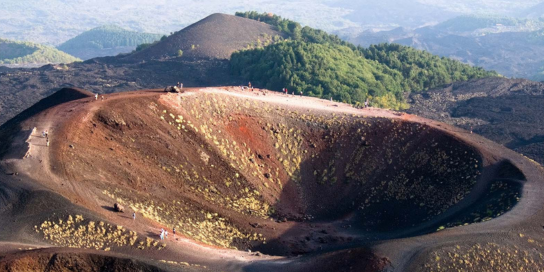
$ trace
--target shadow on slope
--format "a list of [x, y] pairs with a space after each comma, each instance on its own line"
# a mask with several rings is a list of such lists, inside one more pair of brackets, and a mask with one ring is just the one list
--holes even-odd
[[[408, 237], [435, 232], [440, 229], [490, 220], [507, 212], [519, 201], [524, 176], [516, 167], [506, 161], [483, 165], [481, 156], [473, 148], [445, 133], [418, 124], [401, 122], [396, 124], [386, 119], [374, 121], [370, 135], [358, 136], [354, 132], [361, 129], [355, 125], [350, 133], [337, 128], [330, 128], [333, 133], [345, 134], [341, 136], [320, 137], [321, 139], [336, 138], [336, 142], [326, 143], [321, 151], [302, 163], [300, 167], [300, 177], [290, 181], [284, 188], [275, 210], [277, 219], [289, 222], [290, 228], [276, 238], [253, 248], [259, 251], [274, 255], [295, 255], [357, 247], [381, 240]], [[299, 214], [283, 214], [282, 201], [293, 203], [291, 190], [296, 191], [302, 202]]]

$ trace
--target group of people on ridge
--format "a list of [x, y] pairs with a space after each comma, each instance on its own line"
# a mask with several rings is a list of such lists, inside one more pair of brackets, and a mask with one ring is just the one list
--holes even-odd
[[[367, 98], [364, 103], [364, 108], [368, 108], [370, 105], [369, 98]], [[288, 89], [284, 87], [283, 89], [282, 87], [282, 93], [286, 94], [284, 95], [289, 95], [289, 93]], [[252, 92], [253, 91], [253, 87], [250, 81], [248, 84], [248, 90], [249, 88]], [[303, 96], [303, 91], [301, 90], [299, 90], [299, 95], [302, 96]], [[241, 86], [241, 90], [243, 91], [245, 87], [243, 86]], [[292, 91], [292, 95], [294, 96], [295, 95], [295, 91]], [[331, 96], [330, 99], [331, 103], [333, 100], [333, 99]], [[359, 106], [354, 106], [357, 108], [359, 108]]]
[[[286, 88], [282, 88], [282, 92], [286, 95], [288, 95], [288, 89]], [[301, 96], [303, 95], [303, 91], [301, 90], [299, 90], [299, 95]], [[295, 91], [293, 91], [292, 93], [293, 97], [295, 95]]]

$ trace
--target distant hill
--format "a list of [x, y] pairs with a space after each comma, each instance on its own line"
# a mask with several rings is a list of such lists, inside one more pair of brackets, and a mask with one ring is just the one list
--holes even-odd
[[355, 38], [343, 35], [350, 41], [365, 47], [374, 44], [385, 42], [391, 42], [402, 39], [414, 37], [418, 38], [432, 36], [436, 36], [443, 37], [447, 35], [454, 35], [473, 38], [485, 36], [490, 34], [532, 32], [540, 30], [544, 28], [544, 19], [530, 19], [485, 15], [466, 15], [453, 18], [432, 26], [428, 26], [412, 29], [404, 27], [399, 27], [391, 30], [379, 31], [368, 30], [361, 33]]
[[507, 31], [516, 31], [537, 30], [544, 27], [544, 21], [539, 20], [523, 19], [509, 17], [491, 16], [484, 15], [482, 16], [469, 15], [465, 16], [459, 16], [441, 23], [433, 27], [434, 29], [443, 31], [456, 32], [472, 32], [480, 29], [497, 28], [503, 28]]
[[401, 44], [427, 50], [431, 53], [457, 59], [463, 62], [494, 70], [505, 76], [518, 78], [537, 79], [537, 74], [541, 71], [544, 61], [544, 34], [540, 31], [534, 32], [512, 32], [496, 33], [478, 37], [468, 37], [456, 35], [427, 35], [394, 41]]
[[535, 19], [544, 17], [544, 2], [541, 2], [531, 7], [518, 12], [518, 17], [529, 18]]
[[544, 62], [544, 20], [532, 20], [503, 17], [479, 16], [462, 16], [431, 27], [425, 27], [412, 30], [404, 28], [400, 28], [389, 31], [374, 32], [368, 31], [364, 32], [356, 38], [349, 41], [364, 47], [385, 42], [396, 43], [422, 50], [438, 55], [458, 60], [464, 63], [482, 67], [489, 70], [494, 70], [504, 76], [540, 80], [542, 79], [542, 69]]
[[70, 63], [81, 60], [68, 54], [60, 51], [52, 47], [42, 45], [28, 42], [23, 42], [0, 39], [0, 64], [10, 65], [11, 64], [38, 64], [61, 63]]
[[224, 14], [212, 14], [204, 19], [177, 32], [162, 41], [143, 50], [134, 53], [125, 58], [133, 60], [143, 60], [160, 59], [176, 57], [181, 49], [183, 58], [225, 59], [229, 59], [232, 53], [236, 51], [256, 46], [259, 42], [263, 44], [274, 39], [279, 40], [282, 34], [269, 25], [252, 20]]
[[138, 45], [146, 43], [151, 43], [160, 39], [162, 35], [160, 34], [143, 33], [127, 30], [117, 26], [103, 26], [91, 29], [69, 40], [57, 47], [58, 49], [77, 57], [85, 60], [97, 57], [114, 56], [119, 54], [132, 52]]

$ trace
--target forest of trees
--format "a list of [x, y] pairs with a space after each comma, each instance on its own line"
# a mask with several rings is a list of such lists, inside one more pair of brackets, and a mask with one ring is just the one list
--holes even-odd
[[158, 34], [143, 33], [131, 31], [115, 26], [101, 26], [103, 27], [98, 27], [85, 32], [67, 41], [58, 47], [61, 51], [69, 51], [74, 49], [89, 48], [99, 49], [119, 47], [130, 46], [136, 46], [143, 43], [151, 43], [160, 39], [162, 35]]
[[[78, 57], [85, 59], [119, 53], [127, 53], [142, 44], [150, 44], [160, 39], [162, 35], [158, 34], [143, 33], [126, 30], [117, 26], [101, 26], [87, 31], [73, 38], [58, 46], [58, 49]], [[127, 47], [131, 49], [122, 49]]]
[[388, 95], [388, 101], [378, 106], [400, 109], [403, 105], [402, 101], [401, 74], [377, 62], [365, 59], [358, 53], [345, 46], [330, 44], [307, 43], [300, 41], [287, 41], [272, 45], [260, 50], [249, 50], [236, 53], [231, 57], [231, 67], [234, 72], [253, 81], [255, 86], [262, 83], [262, 87], [274, 90], [280, 90], [286, 86], [290, 92], [329, 99], [331, 96], [334, 100], [348, 103], [363, 102], [368, 97], [380, 97]]
[[405, 91], [422, 91], [456, 81], [464, 81], [479, 78], [494, 76], [499, 76], [495, 71], [487, 71], [480, 67], [474, 67], [448, 58], [436, 56], [428, 52], [419, 50], [409, 47], [396, 44], [381, 44], [377, 45], [373, 45], [366, 49], [360, 49], [366, 59], [373, 60], [385, 65], [392, 69], [401, 73], [403, 78], [402, 87]]
[[71, 63], [80, 60], [70, 55], [60, 51], [52, 47], [42, 45], [28, 42], [10, 41], [11, 40], [0, 39], [0, 64], [36, 64], [59, 63]]
[[397, 109], [405, 108], [404, 92], [422, 91], [448, 83], [498, 75], [494, 72], [490, 72], [450, 59], [436, 56], [426, 52], [395, 44], [381, 44], [363, 48], [344, 41], [334, 35], [330, 35], [323, 31], [313, 29], [275, 15], [253, 12], [243, 12], [235, 15], [271, 24], [289, 36], [288, 40], [265, 47], [237, 52], [231, 56], [231, 69], [233, 73], [264, 87], [278, 91], [285, 87], [298, 93], [302, 91], [306, 95], [324, 98], [329, 98], [348, 103], [362, 103], [369, 97], [374, 106]]

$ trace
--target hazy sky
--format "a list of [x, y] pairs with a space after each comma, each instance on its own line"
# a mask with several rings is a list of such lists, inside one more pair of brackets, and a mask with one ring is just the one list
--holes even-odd
[[447, 19], [460, 14], [477, 13], [512, 15], [539, 3], [537, 0], [363, 0], [241, 0], [234, 1], [214, 0], [176, 0], [172, 1], [158, 0], [0, 0], [0, 37], [54, 44], [58, 44], [90, 28], [106, 24], [114, 24], [134, 30], [161, 33], [176, 31], [187, 25], [197, 21], [212, 13], [219, 12], [232, 14], [236, 11], [245, 11], [252, 10], [272, 12], [314, 27], [330, 31], [351, 28], [390, 28], [396, 26], [414, 27]]

